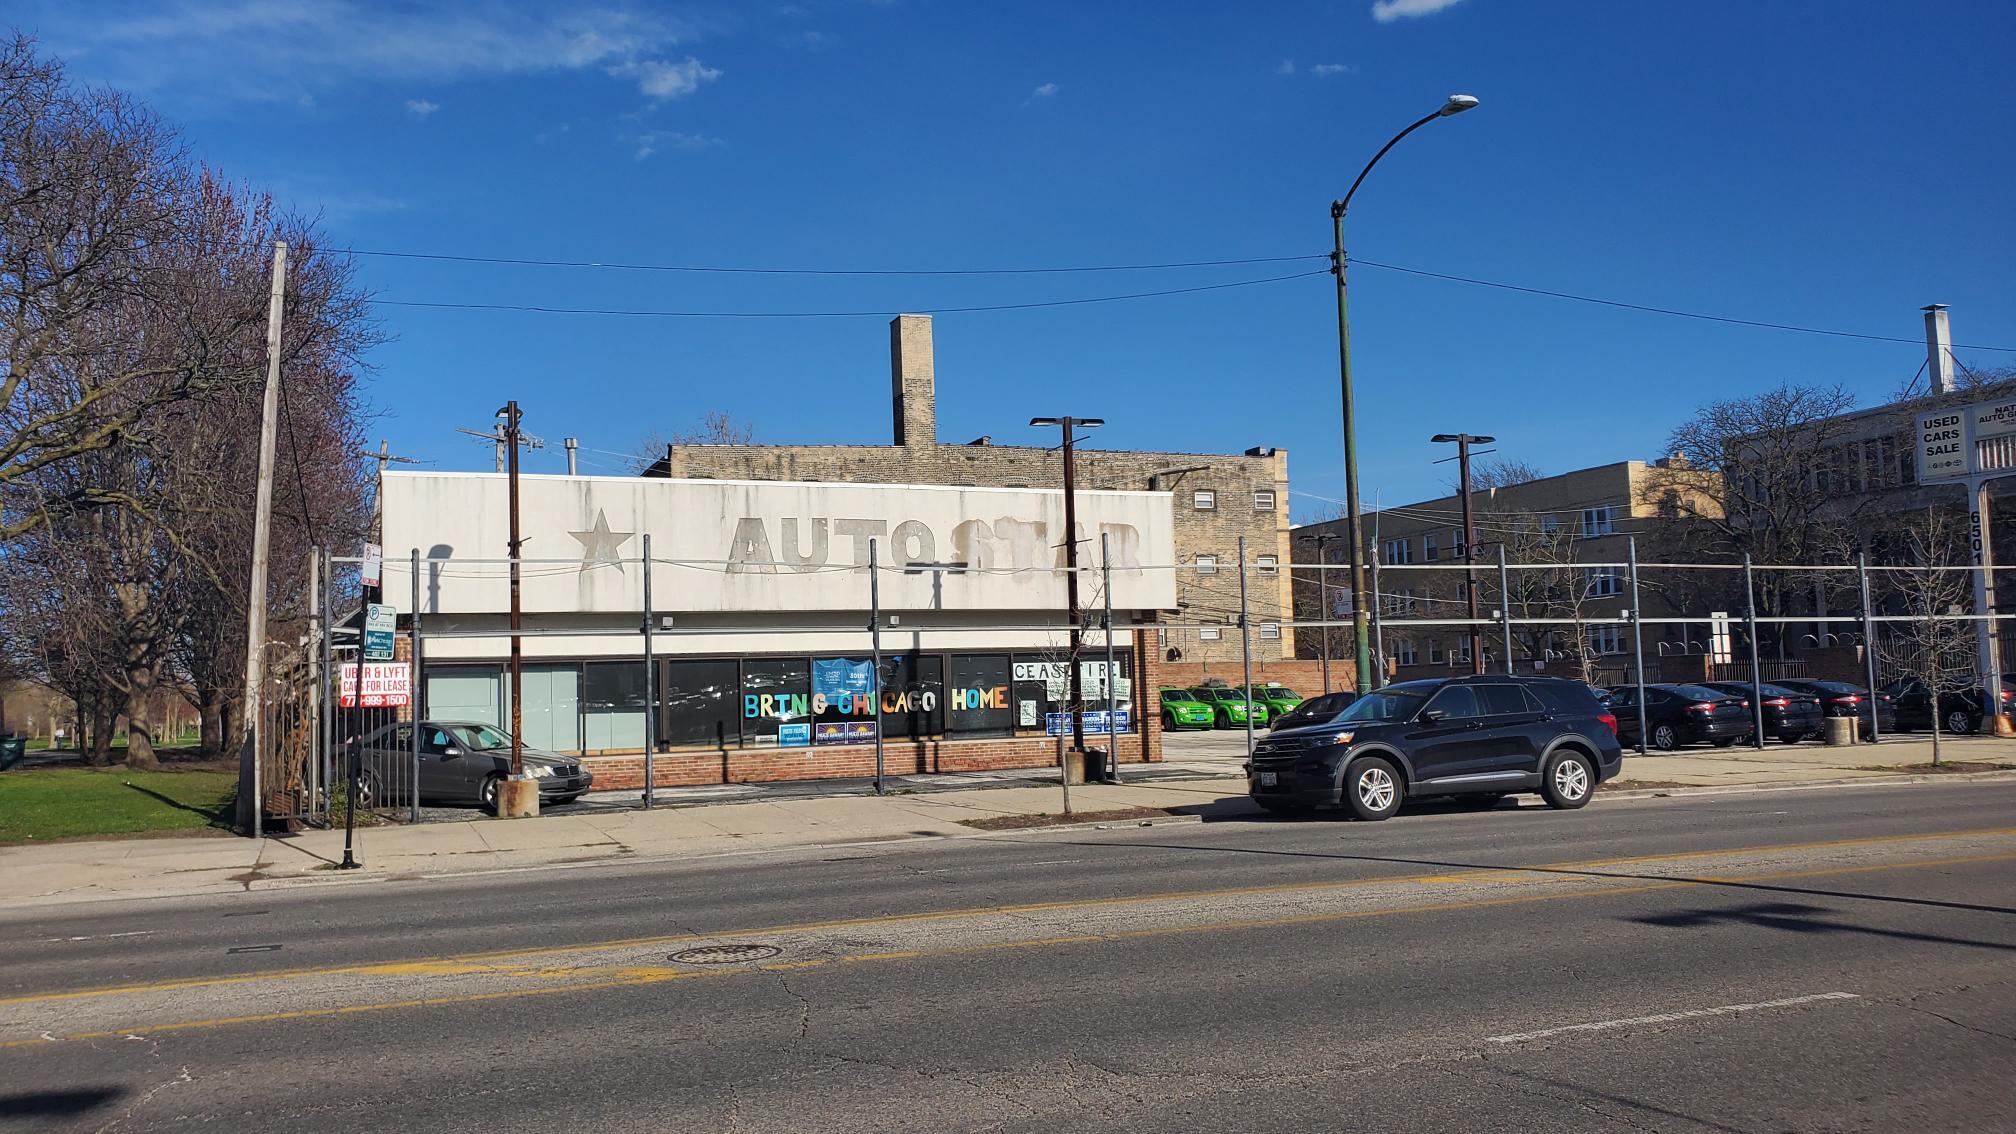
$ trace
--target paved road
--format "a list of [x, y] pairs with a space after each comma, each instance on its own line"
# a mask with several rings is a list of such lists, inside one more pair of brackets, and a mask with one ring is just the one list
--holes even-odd
[[[2007, 1067], [2016, 1050], [2016, 785], [1975, 783], [1598, 802], [1586, 811], [1421, 809], [1386, 823], [1249, 821], [1054, 832], [436, 880], [322, 886], [214, 900], [101, 903], [0, 915], [0, 1121], [7, 1129], [678, 1130], [2016, 1131]], [[753, 963], [685, 953], [712, 944], [777, 950]]]

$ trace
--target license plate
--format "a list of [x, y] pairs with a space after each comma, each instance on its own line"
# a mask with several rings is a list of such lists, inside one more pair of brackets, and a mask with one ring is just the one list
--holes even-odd
[[1259, 782], [1261, 786], [1266, 787], [1277, 786], [1278, 782], [1278, 775], [1276, 772], [1264, 771], [1259, 774]]

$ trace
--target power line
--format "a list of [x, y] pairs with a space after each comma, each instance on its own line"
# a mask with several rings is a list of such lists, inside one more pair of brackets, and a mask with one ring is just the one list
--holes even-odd
[[543, 305], [371, 299], [373, 305], [433, 309], [505, 311], [549, 314], [679, 318], [716, 318], [755, 319], [893, 317], [903, 314], [958, 314], [1020, 310], [1125, 301], [1261, 285], [1328, 274], [1328, 269], [1263, 278], [1127, 294], [1006, 304], [895, 310], [822, 311], [781, 312], [701, 311], [555, 307]]
[[1175, 262], [1047, 267], [955, 269], [843, 269], [752, 267], [608, 262], [585, 260], [551, 260], [349, 248], [339, 250], [354, 256], [498, 265], [683, 273], [848, 277], [942, 277], [1090, 273], [1181, 269], [1293, 262], [1327, 258], [1321, 253], [1285, 256]]
[[[1417, 276], [1661, 315], [1735, 325], [1872, 341], [1918, 344], [1922, 339], [1861, 333], [1752, 320], [1667, 308], [1436, 272], [1349, 257], [1349, 264], [1393, 271]], [[2016, 348], [1973, 344], [1953, 344], [1965, 349], [2016, 353]]]

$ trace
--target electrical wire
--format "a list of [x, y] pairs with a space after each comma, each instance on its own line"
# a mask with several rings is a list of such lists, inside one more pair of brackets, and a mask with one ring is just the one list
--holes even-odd
[[681, 273], [838, 277], [960, 277], [1090, 273], [1165, 270], [1294, 262], [1328, 258], [1326, 253], [1216, 260], [1051, 267], [955, 269], [821, 269], [632, 263], [583, 260], [552, 260], [350, 248], [338, 250], [353, 256], [497, 265]]
[[940, 315], [1024, 310], [1116, 302], [1256, 286], [1328, 274], [1327, 268], [1270, 277], [1125, 294], [1003, 304], [952, 307], [840, 311], [683, 311], [640, 309], [559, 307], [543, 305], [407, 300], [371, 298], [372, 305], [426, 309], [476, 310], [548, 314], [672, 318], [786, 319], [813, 318], [890, 318], [903, 314]]

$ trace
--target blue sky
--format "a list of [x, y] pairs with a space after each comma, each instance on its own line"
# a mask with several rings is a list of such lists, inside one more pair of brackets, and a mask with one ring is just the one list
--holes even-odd
[[[1352, 204], [1350, 251], [1368, 260], [1679, 309], [1916, 339], [1923, 303], [1948, 302], [1958, 342], [2016, 347], [2016, 125], [2007, 67], [2016, 8], [2006, 3], [1645, 3], [1394, 0], [1253, 5], [893, 2], [696, 5], [376, 4], [358, 0], [27, 1], [10, 16], [85, 79], [135, 90], [179, 125], [198, 156], [321, 217], [333, 243], [366, 249], [649, 263], [862, 269], [1037, 267], [1313, 255], [1329, 248], [1328, 204], [1390, 134], [1460, 90], [1484, 105], [1418, 132], [1388, 156]], [[1476, 431], [1549, 472], [1658, 453], [1670, 428], [1700, 402], [1783, 381], [1840, 382], [1872, 402], [1913, 376], [1923, 348], [1670, 319], [1364, 268], [1351, 277], [1364, 493], [1388, 503], [1438, 494], [1447, 475], [1429, 433]], [[887, 321], [624, 318], [386, 307], [370, 391], [393, 449], [448, 467], [488, 467], [488, 448], [457, 434], [515, 395], [532, 430], [557, 443], [526, 467], [558, 470], [560, 436], [581, 437], [590, 471], [614, 471], [616, 453], [725, 409], [769, 441], [887, 442]], [[1038, 440], [1031, 414], [1106, 416], [1102, 445], [1200, 451], [1288, 447], [1300, 518], [1342, 495], [1332, 288], [1317, 277], [1126, 303], [937, 317], [940, 439]], [[365, 258], [361, 276], [384, 299], [672, 310], [798, 311], [909, 310], [1095, 296], [1251, 279], [1322, 267], [1320, 260], [1164, 272], [986, 277], [734, 276], [548, 269]], [[1969, 366], [2014, 365], [2016, 354], [1961, 350]]]

